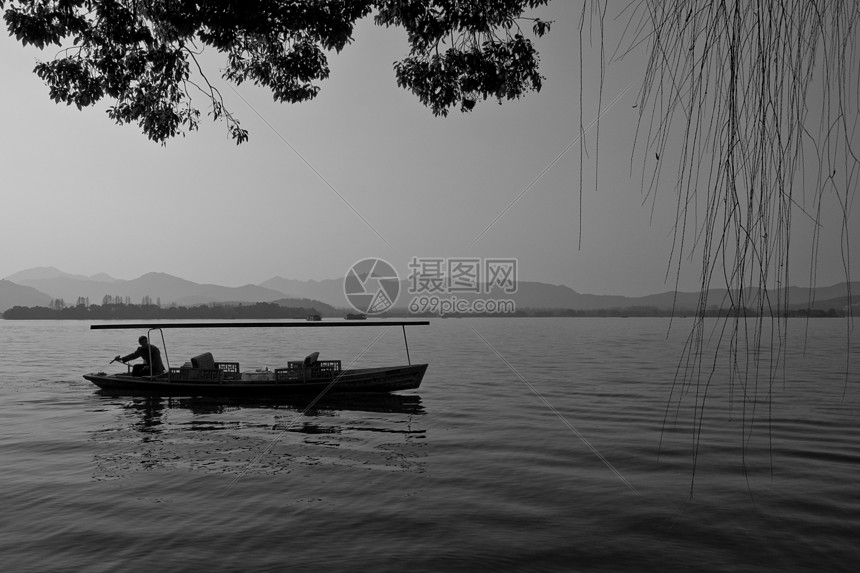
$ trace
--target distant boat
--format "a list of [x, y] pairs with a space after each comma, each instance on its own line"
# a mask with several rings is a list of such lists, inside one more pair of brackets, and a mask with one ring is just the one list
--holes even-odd
[[[91, 329], [147, 329], [147, 337], [154, 331], [160, 331], [167, 365], [167, 372], [151, 376], [133, 376], [130, 371], [110, 374], [103, 372], [90, 373], [82, 376], [107, 393], [123, 395], [204, 396], [210, 395], [255, 398], [284, 397], [331, 393], [358, 393], [389, 392], [419, 388], [428, 364], [411, 364], [405, 334], [405, 325], [428, 325], [427, 321], [419, 322], [375, 321], [361, 324], [341, 322], [328, 322], [324, 325], [308, 324], [298, 322], [220, 323], [134, 324], [91, 325]], [[312, 326], [402, 326], [404, 333], [408, 365], [343, 369], [340, 360], [319, 360], [319, 352], [314, 352], [303, 360], [287, 362], [286, 367], [242, 372], [238, 362], [217, 362], [208, 351], [195, 357], [180, 368], [170, 367], [163, 332], [164, 328], [278, 327], [283, 328]]]
[[365, 314], [353, 314], [351, 313], [346, 315], [346, 320], [366, 320], [366, 317], [367, 318]]
[[310, 314], [306, 316], [306, 320], [309, 321], [321, 321], [322, 317], [318, 314]]

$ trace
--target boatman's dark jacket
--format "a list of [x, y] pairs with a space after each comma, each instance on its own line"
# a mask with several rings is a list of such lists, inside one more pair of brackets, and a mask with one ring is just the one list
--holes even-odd
[[136, 358], [142, 358], [148, 365], [150, 357], [150, 350], [151, 352], [152, 363], [150, 366], [150, 371], [154, 374], [162, 372], [165, 370], [161, 357], [159, 349], [153, 345], [149, 345], [148, 347], [140, 346], [135, 352], [125, 356], [121, 359], [123, 363]]

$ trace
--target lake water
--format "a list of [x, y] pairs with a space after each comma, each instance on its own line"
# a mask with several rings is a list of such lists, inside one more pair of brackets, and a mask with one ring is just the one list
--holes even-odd
[[[767, 349], [744, 353], [735, 368], [749, 370], [748, 380], [730, 383], [728, 359], [719, 358], [709, 382], [706, 370], [698, 385], [672, 385], [691, 321], [656, 319], [435, 319], [430, 326], [408, 328], [411, 360], [430, 364], [421, 389], [385, 398], [321, 404], [302, 415], [302, 404], [240, 403], [198, 398], [151, 399], [103, 396], [80, 374], [110, 369], [109, 359], [136, 347], [137, 331], [90, 331], [88, 323], [73, 321], [0, 321], [0, 571], [296, 570], [327, 571], [853, 570], [860, 561], [860, 336], [848, 339], [845, 319], [790, 320], [783, 370], [769, 383]], [[206, 350], [218, 360], [239, 360], [245, 369], [278, 366], [317, 350], [321, 359], [361, 360], [366, 366], [406, 362], [401, 329], [368, 327], [359, 329], [167, 330], [167, 355], [174, 366]]]

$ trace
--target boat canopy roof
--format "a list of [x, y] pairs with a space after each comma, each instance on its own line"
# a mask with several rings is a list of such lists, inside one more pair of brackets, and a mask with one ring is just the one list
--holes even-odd
[[410, 326], [429, 325], [429, 321], [389, 321], [365, 321], [357, 322], [345, 321], [341, 322], [327, 321], [310, 322], [306, 321], [298, 322], [241, 322], [237, 321], [231, 322], [156, 323], [140, 323], [94, 324], [89, 327], [94, 330], [133, 329], [165, 329], [172, 328], [183, 329], [230, 328], [304, 328], [349, 327], [394, 326]]

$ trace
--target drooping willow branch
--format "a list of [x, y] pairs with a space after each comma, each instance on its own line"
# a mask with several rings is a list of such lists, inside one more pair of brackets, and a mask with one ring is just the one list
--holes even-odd
[[[640, 121], [636, 136], [635, 157], [642, 157], [643, 193], [651, 201], [668, 187], [675, 192], [674, 240], [670, 257], [677, 291], [682, 266], [699, 261], [700, 289], [696, 320], [678, 369], [679, 401], [693, 395], [694, 460], [697, 454], [705, 402], [719, 364], [726, 364], [730, 397], [741, 390], [742, 438], [746, 443], [755, 420], [759, 380], [767, 380], [767, 393], [784, 364], [790, 267], [793, 215], [813, 221], [809, 284], [815, 287], [817, 255], [823, 225], [840, 225], [845, 276], [850, 287], [848, 213], [856, 192], [860, 162], [852, 141], [860, 127], [858, 44], [859, 3], [852, 0], [747, 0], [725, 1], [693, 0], [637, 0], [624, 9], [628, 18], [620, 54], [647, 40], [651, 47], [638, 102]], [[727, 315], [714, 332], [715, 345], [706, 351], [706, 315], [711, 304], [708, 293], [719, 287]], [[822, 203], [834, 199], [842, 208], [841, 221], [822, 221]], [[606, 3], [598, 0], [592, 11], [601, 15]], [[705, 352], [714, 352], [710, 365], [704, 363]]]

